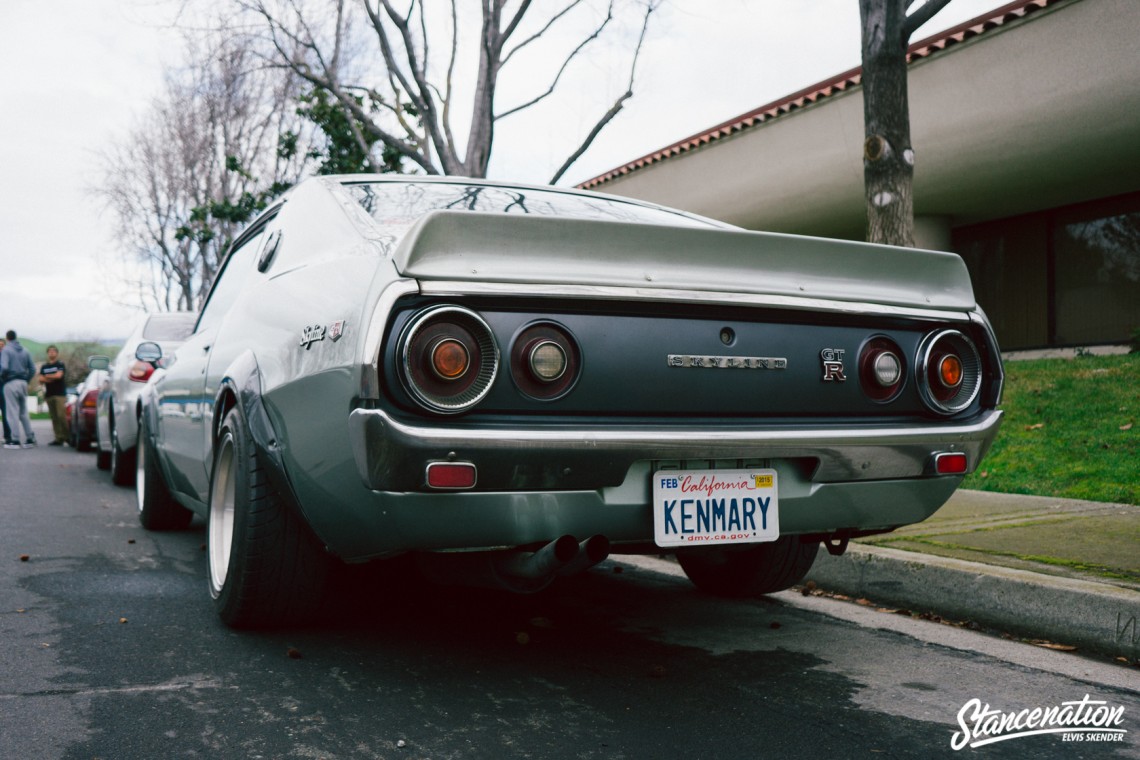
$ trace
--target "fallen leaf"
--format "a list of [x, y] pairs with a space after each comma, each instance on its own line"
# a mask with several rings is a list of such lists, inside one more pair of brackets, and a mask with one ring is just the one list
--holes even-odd
[[1030, 425], [1025, 427], [1025, 430], [1029, 431], [1032, 430], [1040, 429], [1044, 427], [1044, 423], [1035, 423], [1037, 424]]
[[1119, 430], [1123, 431], [1127, 431], [1131, 429], [1133, 426], [1132, 422], [1119, 427]]
[[19, 558], [21, 562], [27, 562], [30, 560], [30, 556], [26, 554], [22, 554]]
[[813, 581], [809, 580], [803, 587], [801, 590], [802, 596], [807, 596], [811, 594], [817, 588], [817, 584]]
[[862, 606], [872, 606], [873, 603], [869, 600], [865, 598], [860, 598], [856, 600], [856, 603]]
[[988, 478], [989, 476], [989, 472], [987, 471], [983, 471], [979, 474], [981, 478]]
[[26, 611], [26, 609], [24, 608], [19, 608], [15, 611], [19, 614], [24, 614]]
[[289, 647], [287, 650], [287, 656], [291, 659], [302, 659], [303, 657], [302, 653], [297, 649], [293, 647]]
[[128, 623], [128, 619], [126, 617], [122, 617], [118, 620], [120, 624], [124, 624]]
[[1077, 647], [1072, 645], [1059, 644], [1054, 642], [1043, 640], [1030, 640], [1029, 643], [1035, 646], [1052, 650], [1069, 652], [1077, 650]]

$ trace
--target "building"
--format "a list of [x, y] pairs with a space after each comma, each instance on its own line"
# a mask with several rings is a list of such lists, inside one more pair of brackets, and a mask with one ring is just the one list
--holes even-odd
[[[978, 300], [989, 315], [1004, 349], [1125, 342], [1140, 325], [1140, 7], [1138, 0], [1019, 0], [910, 47], [909, 80], [912, 138], [917, 158], [914, 187], [917, 245], [962, 254], [971, 273]], [[862, 162], [863, 125], [860, 69], [856, 68], [620, 166], [579, 186], [679, 207], [752, 229], [863, 240], [865, 226]]]

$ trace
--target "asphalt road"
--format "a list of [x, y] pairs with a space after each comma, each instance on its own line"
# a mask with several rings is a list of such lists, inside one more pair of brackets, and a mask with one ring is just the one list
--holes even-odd
[[[206, 589], [203, 526], [166, 534], [147, 533], [136, 522], [132, 491], [113, 486], [89, 453], [43, 447], [0, 454], [0, 758], [559, 758], [958, 757], [1077, 758], [1140, 757], [1140, 675], [1137, 670], [834, 600], [788, 594], [733, 603], [701, 596], [666, 561], [617, 558], [534, 597], [430, 586], [393, 571], [358, 570], [347, 575], [322, 625], [304, 630], [238, 634], [217, 622]], [[1004, 712], [1081, 700], [1086, 696], [1124, 709], [1121, 742], [1073, 742], [1056, 733], [953, 751], [959, 713], [974, 698]]]

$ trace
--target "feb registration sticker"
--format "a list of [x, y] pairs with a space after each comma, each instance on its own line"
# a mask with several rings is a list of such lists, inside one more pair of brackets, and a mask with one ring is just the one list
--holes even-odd
[[747, 469], [743, 470], [662, 470], [654, 473], [652, 483], [655, 542], [660, 547], [674, 547], [715, 544], [761, 542], [775, 541], [779, 536], [777, 473], [771, 469]]

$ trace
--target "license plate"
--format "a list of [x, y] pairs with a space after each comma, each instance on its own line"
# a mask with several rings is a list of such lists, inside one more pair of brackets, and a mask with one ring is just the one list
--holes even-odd
[[775, 470], [758, 468], [734, 470], [660, 470], [653, 474], [653, 504], [655, 543], [661, 547], [674, 547], [715, 544], [768, 542], [779, 538], [777, 475]]

